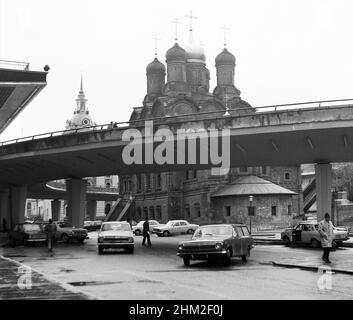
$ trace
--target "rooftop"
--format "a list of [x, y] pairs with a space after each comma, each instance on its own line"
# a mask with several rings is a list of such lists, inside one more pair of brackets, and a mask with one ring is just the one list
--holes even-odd
[[212, 197], [240, 196], [251, 195], [295, 195], [296, 193], [273, 183], [255, 176], [247, 176], [239, 178], [234, 182], [225, 186], [213, 194]]

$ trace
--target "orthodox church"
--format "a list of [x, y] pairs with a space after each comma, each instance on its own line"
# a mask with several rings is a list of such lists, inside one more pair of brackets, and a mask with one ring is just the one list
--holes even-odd
[[[123, 175], [119, 176], [119, 191], [122, 197], [133, 197], [134, 201], [129, 210], [129, 217], [138, 221], [147, 217], [164, 223], [171, 219], [185, 219], [191, 222], [199, 223], [238, 222], [249, 223], [249, 215], [253, 215], [252, 222], [257, 227], [279, 227], [288, 225], [294, 216], [301, 213], [302, 206], [300, 166], [277, 167], [264, 166], [256, 167], [231, 168], [226, 176], [211, 176], [211, 170], [199, 170], [145, 174]], [[133, 108], [130, 120], [134, 123], [154, 118], [165, 119], [170, 116], [183, 115], [180, 119], [186, 127], [192, 124], [187, 117], [212, 120], [227, 113], [233, 116], [240, 116], [255, 113], [254, 108], [241, 98], [241, 92], [234, 84], [236, 58], [226, 47], [215, 57], [217, 85], [210, 93], [210, 72], [206, 64], [205, 50], [195, 41], [192, 26], [190, 26], [188, 42], [182, 47], [177, 40], [166, 53], [166, 65], [158, 60], [156, 53], [154, 60], [146, 67], [147, 85], [147, 93], [143, 100], [142, 106]], [[163, 120], [159, 120], [159, 124], [163, 126]]]

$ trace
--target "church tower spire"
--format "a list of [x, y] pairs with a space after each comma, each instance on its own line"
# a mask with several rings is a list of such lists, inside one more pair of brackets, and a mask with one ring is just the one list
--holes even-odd
[[75, 129], [85, 127], [89, 127], [95, 125], [95, 124], [90, 117], [88, 109], [86, 105], [88, 100], [85, 95], [83, 88], [83, 77], [81, 73], [80, 88], [77, 99], [76, 100], [76, 108], [74, 111], [74, 115], [71, 120], [67, 120], [66, 127], [66, 129]]

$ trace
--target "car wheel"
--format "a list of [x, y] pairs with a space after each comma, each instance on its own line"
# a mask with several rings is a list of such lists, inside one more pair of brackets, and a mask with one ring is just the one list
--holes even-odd
[[85, 239], [83, 238], [79, 239], [77, 239], [78, 242], [82, 244], [83, 242], [84, 244]]
[[185, 258], [183, 258], [184, 266], [189, 267], [190, 265], [190, 258], [183, 257]]
[[104, 250], [102, 247], [98, 247], [98, 254], [101, 255], [103, 254]]
[[187, 234], [193, 234], [194, 232], [194, 230], [193, 229], [189, 229], [187, 232]]
[[62, 242], [67, 243], [69, 242], [69, 238], [67, 234], [62, 234], [61, 239]]
[[140, 230], [136, 230], [135, 233], [136, 236], [140, 236], [141, 235], [141, 231]]
[[291, 242], [288, 236], [285, 236], [283, 239], [283, 241], [286, 247], [287, 245], [287, 247], [290, 246]]
[[164, 231], [163, 234], [164, 237], [168, 237], [170, 235], [169, 231]]
[[134, 252], [134, 248], [133, 247], [128, 249], [127, 248], [127, 252], [131, 254], [135, 253]]
[[318, 248], [320, 247], [320, 243], [317, 239], [313, 238], [315, 239], [311, 239], [311, 240], [310, 244], [311, 242], [311, 247], [314, 248]]

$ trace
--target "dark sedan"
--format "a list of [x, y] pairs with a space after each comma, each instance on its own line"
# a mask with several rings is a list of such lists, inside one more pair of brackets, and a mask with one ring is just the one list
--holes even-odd
[[247, 261], [247, 257], [250, 256], [250, 251], [253, 247], [253, 239], [246, 225], [240, 224], [223, 224], [219, 225], [208, 225], [200, 227], [196, 230], [191, 240], [179, 243], [177, 255], [183, 259], [185, 266], [189, 266], [191, 260], [213, 260], [222, 259], [225, 263], [230, 263], [232, 257], [241, 257], [244, 263]]
[[9, 243], [11, 246], [22, 245], [27, 245], [31, 243], [40, 242], [45, 243], [47, 240], [46, 233], [45, 233], [41, 224], [31, 223], [25, 224], [27, 223], [23, 224], [16, 224], [13, 229], [14, 230], [9, 231]]

